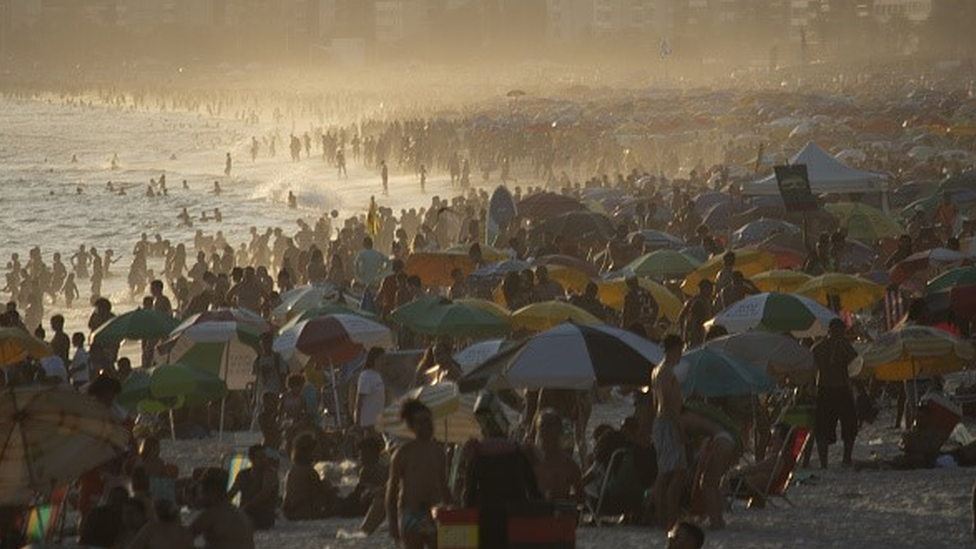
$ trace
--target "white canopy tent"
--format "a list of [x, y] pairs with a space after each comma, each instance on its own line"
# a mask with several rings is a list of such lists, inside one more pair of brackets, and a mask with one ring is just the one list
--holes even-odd
[[[848, 167], [813, 142], [809, 142], [788, 161], [791, 165], [806, 164], [812, 192], [816, 194], [881, 193], [887, 191], [887, 177], [882, 173]], [[775, 173], [762, 179], [744, 184], [742, 192], [748, 196], [763, 196], [776, 195], [780, 193]]]

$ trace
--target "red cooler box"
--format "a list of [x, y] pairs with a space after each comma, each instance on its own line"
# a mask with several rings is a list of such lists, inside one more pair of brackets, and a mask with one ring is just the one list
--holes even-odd
[[509, 506], [508, 531], [509, 549], [575, 549], [577, 515], [574, 509], [562, 510], [554, 507], [550, 504], [521, 504]]
[[932, 426], [941, 434], [948, 438], [957, 425], [961, 420], [963, 416], [961, 407], [942, 393], [932, 392], [923, 396], [920, 402], [926, 413]]
[[438, 549], [479, 549], [479, 509], [455, 509], [437, 508], [434, 513], [437, 527], [437, 537]]

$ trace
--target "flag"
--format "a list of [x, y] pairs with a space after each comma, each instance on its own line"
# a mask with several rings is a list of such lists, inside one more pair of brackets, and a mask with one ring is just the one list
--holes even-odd
[[370, 204], [366, 219], [366, 230], [369, 235], [374, 238], [377, 236], [380, 230], [380, 224], [378, 208], [374, 197], [370, 197]]
[[665, 58], [672, 54], [672, 49], [667, 39], [665, 38], [661, 40], [660, 52], [660, 57]]

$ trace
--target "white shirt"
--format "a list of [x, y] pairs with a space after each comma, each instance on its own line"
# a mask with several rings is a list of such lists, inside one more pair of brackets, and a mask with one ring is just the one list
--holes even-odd
[[89, 366], [89, 357], [87, 351], [82, 347], [78, 347], [72, 359], [70, 366], [72, 381], [76, 384], [83, 384], [90, 381]]
[[68, 384], [69, 378], [66, 367], [60, 357], [52, 355], [40, 359], [40, 365], [44, 372], [46, 377], [51, 378], [59, 378], [60, 380], [59, 384], [64, 385]]
[[385, 386], [381, 375], [376, 371], [372, 369], [364, 369], [360, 374], [357, 385], [357, 391], [360, 397], [361, 409], [359, 420], [359, 426], [365, 428], [370, 428], [374, 426], [382, 412], [385, 405]]

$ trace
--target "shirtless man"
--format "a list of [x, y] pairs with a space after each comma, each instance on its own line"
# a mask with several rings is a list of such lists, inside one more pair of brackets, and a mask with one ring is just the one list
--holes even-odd
[[267, 297], [267, 293], [262, 286], [256, 279], [256, 270], [252, 267], [245, 267], [243, 279], [229, 290], [226, 296], [227, 303], [236, 304], [236, 306], [249, 309], [253, 311], [260, 311], [262, 303]]
[[684, 439], [679, 422], [682, 406], [682, 401], [680, 385], [674, 373], [674, 368], [681, 360], [683, 345], [681, 338], [675, 335], [668, 335], [663, 342], [665, 353], [665, 360], [653, 370], [651, 377], [651, 386], [656, 407], [656, 415], [653, 425], [653, 436], [658, 468], [658, 473], [653, 490], [657, 515], [658, 525], [666, 530], [670, 530], [678, 518], [681, 494], [684, 487], [687, 473], [687, 461], [684, 444]]
[[386, 504], [391, 536], [398, 545], [402, 545], [405, 549], [436, 548], [436, 529], [431, 513], [434, 506], [448, 502], [450, 497], [446, 477], [446, 458], [443, 445], [433, 440], [434, 428], [430, 409], [417, 400], [409, 400], [402, 406], [401, 417], [416, 437], [395, 451], [392, 458], [386, 497]]
[[207, 549], [254, 549], [254, 535], [251, 523], [247, 516], [230, 502], [226, 488], [227, 483], [226, 472], [212, 470], [207, 473], [201, 483], [202, 494], [205, 510], [190, 524], [190, 532], [194, 540], [202, 535]]
[[540, 490], [549, 501], [571, 501], [582, 502], [582, 475], [579, 465], [560, 446], [563, 427], [562, 419], [554, 410], [546, 409], [539, 413], [536, 430], [539, 447], [538, 459], [534, 464], [535, 473]]

